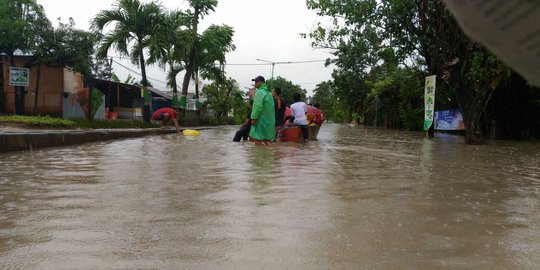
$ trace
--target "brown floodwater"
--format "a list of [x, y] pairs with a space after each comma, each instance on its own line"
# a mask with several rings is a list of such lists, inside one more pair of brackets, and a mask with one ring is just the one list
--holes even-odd
[[540, 143], [495, 141], [483, 146], [464, 145], [461, 137], [440, 135], [433, 139], [426, 139], [423, 133], [377, 130], [356, 126], [324, 124], [318, 140], [308, 144], [280, 143], [267, 147], [231, 141], [236, 127], [203, 130], [200, 137], [186, 137], [173, 134], [88, 144], [77, 146], [0, 154], [0, 269], [491, 269], [540, 269]]

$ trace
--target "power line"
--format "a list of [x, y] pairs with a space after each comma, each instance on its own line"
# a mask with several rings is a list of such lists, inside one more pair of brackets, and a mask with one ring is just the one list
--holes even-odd
[[[228, 63], [223, 64], [226, 66], [265, 66], [272, 65], [272, 63], [234, 63], [230, 64]], [[328, 60], [325, 59], [321, 60], [311, 60], [295, 61], [283, 62], [279, 62], [279, 64], [303, 64], [310, 63], [325, 62]], [[133, 72], [137, 75], [142, 76], [142, 74], [138, 71], [131, 68], [115, 60], [113, 60], [113, 62], [124, 68], [129, 71]], [[147, 76], [147, 79], [161, 83], [167, 86], [167, 82]], [[107, 56], [110, 58], [114, 58], [122, 60], [125, 59], [130, 59], [126, 57], [116, 56]], [[317, 84], [321, 82], [310, 82], [308, 83], [302, 83], [298, 85], [314, 84]], [[334, 59], [329, 59], [332, 60]]]
[[[324, 59], [326, 60], [313, 60], [297, 61], [279, 62], [275, 62], [275, 64], [281, 64], [279, 65], [286, 64], [299, 64], [310, 63], [321, 62], [325, 62], [328, 60]], [[226, 67], [227, 65], [232, 66], [253, 66], [268, 65], [272, 65], [272, 62], [267, 62], [269, 63], [235, 63], [229, 64], [231, 63], [225, 63]]]
[[[140, 76], [142, 76], [142, 74], [138, 71], [132, 69], [114, 60], [113, 61], [113, 62], [126, 69]], [[150, 80], [156, 81], [162, 83], [166, 85], [167, 83], [167, 82], [157, 79], [147, 76], [147, 79], [152, 79]]]
[[[320, 60], [308, 60], [298, 61], [294, 61], [274, 62], [277, 64], [303, 64], [308, 63], [325, 62], [328, 60], [326, 59], [322, 59]], [[223, 65], [228, 66], [262, 66], [273, 65], [271, 64], [273, 63], [270, 62], [266, 63], [226, 63]], [[127, 60], [131, 58], [127, 57], [112, 55], [114, 56], [107, 56], [110, 58], [114, 58], [122, 60], [126, 59]], [[328, 59], [331, 60], [336, 60], [334, 59]], [[114, 61], [117, 63], [119, 62]]]

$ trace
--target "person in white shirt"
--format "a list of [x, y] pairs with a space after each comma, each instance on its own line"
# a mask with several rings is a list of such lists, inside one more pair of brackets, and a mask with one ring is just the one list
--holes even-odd
[[307, 116], [306, 118], [307, 108], [307, 104], [301, 101], [301, 96], [299, 92], [293, 94], [293, 99], [295, 103], [293, 103], [290, 107], [293, 120], [293, 124], [300, 127], [301, 128], [303, 137], [306, 142], [308, 141]]

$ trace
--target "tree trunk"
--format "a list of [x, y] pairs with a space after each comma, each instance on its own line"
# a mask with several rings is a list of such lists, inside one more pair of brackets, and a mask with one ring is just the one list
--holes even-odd
[[177, 74], [174, 67], [174, 65], [172, 61], [169, 62], [169, 67], [172, 75], [173, 71], [175, 73], [174, 76], [171, 76], [172, 88], [173, 93], [175, 93], [176, 95], [178, 88], [176, 79], [176, 73]]
[[[180, 103], [184, 102], [184, 98], [188, 99], [187, 98], [188, 88], [190, 80], [191, 77], [193, 73], [193, 69], [191, 65], [187, 66], [186, 67], [186, 72], [184, 76], [182, 87], [182, 102]], [[181, 104], [182, 110], [185, 112], [187, 104], [187, 100], [185, 100], [186, 104]]]
[[468, 116], [466, 118], [464, 113], [463, 116], [466, 131], [465, 136], [465, 143], [474, 145], [485, 144], [486, 142], [480, 127], [480, 117], [481, 113], [479, 113], [475, 110], [474, 112], [469, 112]]
[[[146, 122], [150, 122], [150, 104], [147, 100], [147, 96], [148, 92], [147, 87], [148, 85], [146, 73], [144, 56], [142, 47], [140, 48], [139, 49], [139, 59], [141, 67], [142, 80], [143, 90], [143, 120]], [[142, 46], [142, 42], [139, 42], [139, 46]]]
[[198, 110], [197, 105], [197, 104], [199, 100], [199, 74], [198, 67], [195, 72], [195, 100], [196, 112], [197, 116], [200, 116], [200, 110]]
[[480, 122], [482, 114], [486, 106], [481, 106], [487, 102], [485, 99], [485, 92], [490, 91], [485, 88], [477, 92], [475, 96], [471, 95], [471, 91], [466, 90], [464, 85], [460, 85], [460, 86], [456, 88], [455, 92], [458, 103], [461, 110], [465, 128], [465, 143], [470, 144], [477, 145], [486, 143], [481, 129]]
[[37, 108], [38, 99], [39, 93], [39, 85], [41, 70], [41, 65], [38, 64], [37, 69], [37, 79], [36, 86], [34, 94], [34, 105], [32, 111], [32, 115], [36, 115], [38, 113]]
[[[0, 64], [0, 113], [5, 111], [5, 99], [4, 90], [5, 92], [4, 85], [4, 71], [3, 73], [4, 64]], [[1, 55], [0, 57], [2, 57]]]
[[[194, 71], [197, 67], [196, 59], [196, 55], [198, 43], [198, 38], [197, 34], [198, 30], [198, 23], [200, 11], [196, 6], [195, 8], [192, 20], [192, 33], [195, 39], [190, 50], [188, 61], [186, 64], [186, 74], [185, 72], [182, 88], [182, 96], [187, 98], [188, 89], [189, 83]], [[184, 110], [185, 112], [185, 107]]]

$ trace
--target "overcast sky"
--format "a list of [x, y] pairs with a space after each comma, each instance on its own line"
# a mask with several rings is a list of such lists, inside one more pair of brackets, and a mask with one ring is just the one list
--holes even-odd
[[[308, 10], [304, 0], [219, 0], [216, 11], [211, 13], [202, 20], [202, 27], [205, 28], [212, 24], [222, 25], [227, 24], [235, 29], [234, 42], [236, 50], [227, 55], [227, 76], [237, 80], [242, 90], [246, 90], [252, 84], [251, 79], [260, 74], [269, 80], [272, 72], [272, 65], [255, 60], [258, 59], [274, 62], [301, 62], [322, 60], [333, 57], [328, 51], [313, 49], [310, 45], [310, 40], [302, 39], [299, 34], [308, 32], [316, 25], [317, 18], [314, 11]], [[59, 16], [65, 23], [71, 16], [75, 21], [77, 28], [88, 30], [90, 25], [89, 21], [101, 10], [113, 9], [114, 0], [94, 0], [90, 1], [74, 0], [69, 1], [49, 0], [37, 0], [44, 8], [48, 18], [57, 26], [57, 20]], [[309, 96], [318, 83], [331, 79], [332, 67], [326, 68], [323, 62], [309, 62], [311, 63], [283, 64], [276, 63], [274, 67], [274, 77], [281, 76], [306, 89]], [[155, 87], [165, 90], [165, 73], [162, 69], [155, 67], [149, 67], [148, 72], [149, 79]], [[160, 1], [165, 8], [172, 9], [185, 9], [189, 7], [186, 0], [165, 0]], [[113, 64], [113, 71], [123, 80], [130, 74], [140, 80], [141, 76], [117, 64]], [[140, 70], [125, 60], [115, 59], [137, 72]], [[117, 52], [111, 51], [110, 56], [118, 56]], [[180, 85], [183, 78], [180, 74], [178, 81]]]

